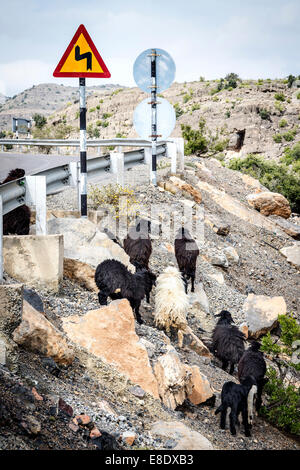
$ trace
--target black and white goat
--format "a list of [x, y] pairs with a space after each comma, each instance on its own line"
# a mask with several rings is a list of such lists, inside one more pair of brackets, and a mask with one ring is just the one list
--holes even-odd
[[237, 364], [241, 358], [245, 350], [244, 341], [245, 343], [245, 335], [234, 325], [232, 325], [233, 321], [231, 313], [223, 309], [216, 317], [220, 317], [212, 333], [212, 343], [211, 350], [216, 357], [222, 361], [222, 369], [225, 371], [230, 363], [230, 369], [229, 373], [233, 374], [235, 364]]
[[100, 305], [107, 305], [107, 298], [109, 297], [114, 300], [116, 299], [125, 298], [129, 301], [132, 308], [136, 316], [138, 323], [143, 323], [139, 310], [142, 299], [146, 296], [152, 281], [148, 270], [142, 267], [133, 274], [120, 262], [113, 259], [103, 261], [97, 266], [95, 274], [95, 282], [99, 290], [98, 297]]
[[242, 420], [245, 430], [245, 434], [247, 437], [251, 437], [250, 428], [250, 424], [248, 420], [248, 398], [249, 394], [253, 395], [256, 391], [257, 386], [255, 378], [251, 376], [248, 376], [243, 379], [241, 385], [230, 381], [225, 383], [222, 388], [221, 397], [221, 404], [215, 412], [215, 415], [221, 412], [220, 428], [224, 430], [226, 425], [227, 409], [231, 409], [229, 417], [230, 421], [230, 431], [232, 435], [236, 435], [236, 426], [239, 422], [238, 417], [241, 412], [242, 416]]
[[175, 255], [179, 269], [186, 281], [186, 294], [187, 292], [187, 284], [189, 279], [191, 279], [191, 292], [194, 292], [195, 275], [197, 258], [199, 254], [199, 250], [197, 245], [195, 241], [191, 236], [188, 230], [183, 227], [181, 227], [178, 231], [175, 237], [175, 241], [174, 245], [175, 251]]
[[[253, 341], [248, 349], [245, 351], [238, 364], [238, 377], [240, 382], [242, 382], [246, 376], [251, 375], [256, 379], [257, 385], [257, 394], [255, 408], [256, 406], [256, 411], [259, 411], [262, 401], [262, 393], [264, 385], [266, 384], [268, 380], [265, 376], [266, 370], [267, 369], [266, 364], [263, 353], [260, 350], [260, 343], [257, 341]], [[251, 415], [251, 419], [253, 419], [253, 412]], [[253, 409], [253, 400], [251, 405]], [[250, 403], [249, 406], [250, 409]]]

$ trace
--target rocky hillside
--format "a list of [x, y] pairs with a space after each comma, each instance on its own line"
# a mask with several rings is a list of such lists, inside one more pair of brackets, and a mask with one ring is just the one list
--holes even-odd
[[[93, 211], [91, 192], [89, 199], [89, 221], [76, 218], [76, 190], [70, 189], [48, 198], [48, 234], [64, 234], [64, 276], [58, 292], [51, 292], [46, 288], [38, 288], [38, 296], [27, 289], [35, 286], [26, 278], [22, 280], [24, 292], [8, 272], [0, 289], [0, 298], [6, 307], [0, 311], [0, 339], [7, 356], [0, 355], [0, 449], [146, 449], [295, 450], [300, 448], [296, 438], [275, 427], [265, 417], [255, 417], [251, 437], [245, 437], [242, 424], [236, 436], [220, 429], [219, 415], [215, 416], [223, 384], [227, 381], [238, 382], [237, 371], [232, 375], [221, 369], [221, 363], [210, 351], [212, 331], [217, 321], [216, 313], [227, 308], [247, 338], [246, 348], [254, 337], [263, 340], [267, 332], [271, 330], [271, 340], [284, 347], [282, 331], [278, 326], [279, 315], [287, 316], [292, 311], [299, 323], [299, 217], [291, 216], [287, 202], [274, 196], [252, 178], [224, 167], [215, 159], [202, 159], [192, 155], [186, 158], [184, 171], [178, 176], [171, 175], [167, 158], [159, 163], [159, 187], [147, 186], [148, 169], [141, 166], [127, 172], [127, 183], [134, 182], [135, 196], [142, 214], [152, 218], [154, 228], [160, 223], [164, 230], [160, 237], [153, 235], [150, 267], [158, 276], [166, 266], [176, 266], [174, 251], [174, 222], [191, 222], [200, 252], [197, 262], [195, 294], [189, 292], [188, 325], [187, 329], [166, 331], [158, 329], [154, 324], [155, 287], [148, 305], [144, 299], [140, 311], [145, 324], [137, 324], [127, 300], [117, 300], [100, 309], [94, 278], [95, 267], [104, 258], [116, 258], [130, 267], [127, 254], [103, 232], [104, 227], [115, 230], [103, 210]], [[265, 354], [268, 367], [283, 372], [284, 382], [299, 390], [299, 373], [289, 365], [291, 360], [286, 349], [282, 349], [275, 361], [271, 353]], [[264, 195], [268, 202], [254, 207], [249, 194]], [[265, 391], [263, 395], [264, 406], [276, 407]], [[293, 412], [295, 422], [299, 421], [297, 402]]]
[[[51, 83], [34, 86], [12, 97], [8, 97], [0, 96], [0, 130], [11, 130], [11, 117], [17, 117], [31, 119], [33, 114], [37, 113], [48, 116], [61, 109], [73, 103], [78, 100], [78, 87], [67, 86]], [[91, 87], [87, 86], [87, 97], [95, 92], [100, 93], [106, 90], [114, 90], [120, 86], [111, 84], [113, 85], [102, 85]]]
[[[299, 140], [300, 132], [299, 128], [300, 106], [300, 89], [295, 85], [289, 89], [286, 80], [237, 81], [237, 88], [224, 88], [219, 91], [221, 80], [184, 83], [175, 83], [161, 95], [168, 100], [176, 107], [177, 121], [172, 136], [181, 136], [181, 124], [190, 125], [193, 129], [198, 129], [199, 120], [204, 118], [206, 122], [206, 133], [226, 141], [225, 152], [229, 157], [236, 154], [245, 155], [249, 153], [263, 154], [266, 158], [277, 159], [282, 155], [284, 148]], [[134, 109], [147, 95], [136, 88], [130, 88], [111, 91], [107, 90], [102, 93], [94, 92], [87, 99], [87, 124], [89, 137], [111, 138], [116, 136], [133, 137], [138, 137], [132, 125]], [[53, 114], [49, 121], [50, 125], [65, 122], [73, 128], [65, 137], [78, 137], [79, 129], [78, 110], [78, 103], [72, 104]]]

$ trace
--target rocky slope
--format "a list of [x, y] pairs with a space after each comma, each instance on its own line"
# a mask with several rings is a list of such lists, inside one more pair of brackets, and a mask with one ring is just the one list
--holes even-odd
[[[215, 92], [220, 80], [183, 83], [174, 83], [161, 96], [167, 99], [175, 106], [178, 117], [175, 128], [171, 136], [181, 136], [181, 124], [188, 124], [197, 130], [200, 118], [206, 119], [207, 133], [213, 135], [218, 134], [219, 138], [228, 140], [226, 152], [228, 156], [245, 155], [249, 153], [263, 154], [267, 158], [278, 159], [282, 154], [285, 147], [299, 140], [299, 129], [300, 101], [297, 97], [300, 89], [296, 87], [289, 88], [284, 80], [245, 81], [238, 82], [237, 88], [229, 89], [222, 89], [219, 93]], [[133, 127], [133, 114], [135, 108], [147, 95], [137, 88], [120, 89], [118, 90], [107, 90], [101, 93], [95, 91], [87, 98], [87, 125], [90, 137], [111, 138], [118, 136], [131, 137], [138, 137]], [[65, 122], [73, 127], [70, 137], [78, 137], [79, 133], [78, 109], [78, 103], [72, 104], [55, 113], [49, 121], [51, 125], [60, 122]], [[273, 136], [281, 134], [281, 142], [275, 143]]]
[[[135, 182], [135, 191], [141, 212], [168, 227], [169, 218], [194, 222], [194, 234], [200, 249], [197, 266], [195, 295], [190, 294], [190, 308], [188, 314], [189, 333], [183, 333], [183, 343], [174, 331], [169, 335], [155, 328], [153, 320], [154, 296], [152, 292], [150, 305], [143, 301], [141, 311], [145, 325], [136, 324], [126, 301], [116, 301], [100, 310], [94, 286], [82, 287], [89, 270], [77, 271], [76, 283], [70, 266], [58, 293], [38, 291], [43, 303], [35, 302], [36, 314], [23, 313], [23, 325], [7, 340], [15, 352], [16, 360], [0, 367], [0, 448], [34, 449], [103, 448], [105, 431], [114, 439], [109, 445], [129, 449], [194, 449], [205, 448], [241, 450], [299, 449], [299, 443], [260, 418], [255, 419], [251, 438], [245, 438], [242, 425], [236, 437], [219, 429], [219, 417], [213, 414], [220, 401], [221, 388], [225, 381], [238, 379], [221, 370], [219, 362], [207, 352], [212, 330], [216, 322], [215, 314], [224, 308], [230, 310], [237, 325], [247, 321], [249, 331], [253, 330], [253, 307], [263, 327], [274, 328], [278, 314], [293, 311], [299, 320], [299, 266], [282, 255], [281, 248], [300, 244], [282, 229], [277, 219], [260, 214], [247, 202], [247, 194], [263, 189], [257, 181], [221, 166], [217, 160], [189, 156], [182, 177], [186, 186], [179, 188], [177, 179], [169, 174], [169, 161], [162, 160], [158, 176], [165, 188], [146, 185], [148, 170], [140, 166], [127, 172], [128, 182]], [[65, 254], [71, 257], [70, 249], [80, 245], [80, 261], [93, 267], [92, 253], [84, 260], [85, 249], [98, 247], [97, 257], [113, 247], [90, 221], [79, 232], [77, 219], [68, 218], [57, 221], [52, 213], [48, 225], [53, 231], [59, 224], [59, 231], [71, 235], [65, 248]], [[158, 275], [167, 265], [177, 265], [173, 249], [174, 234], [171, 223], [171, 233], [159, 239], [153, 237], [153, 251], [150, 261], [151, 269]], [[48, 198], [48, 208], [76, 209], [76, 191], [68, 190]], [[74, 359], [65, 364], [65, 340], [73, 351]], [[63, 335], [64, 341], [52, 340], [51, 327]], [[299, 226], [298, 216], [292, 216], [291, 221], [295, 232]], [[45, 325], [45, 334], [37, 333], [37, 324]], [[296, 374], [290, 379], [299, 386], [299, 378]], [[197, 220], [201, 221], [202, 231], [195, 228]], [[194, 187], [193, 197], [188, 193], [189, 185]], [[33, 321], [39, 314], [44, 318], [41, 322]], [[56, 361], [44, 357], [46, 350]], [[172, 193], [167, 189], [166, 182], [172, 183]], [[195, 190], [202, 201], [195, 203]], [[183, 213], [184, 208], [192, 209], [192, 214]], [[15, 282], [7, 277], [6, 283]]]
[[[31, 119], [33, 114], [37, 113], [48, 116], [65, 107], [72, 104], [78, 100], [78, 87], [66, 86], [58, 84], [49, 83], [34, 86], [12, 97], [8, 97], [0, 96], [0, 130], [11, 130], [11, 117], [17, 117]], [[119, 88], [119, 85], [107, 85], [91, 87], [87, 86], [87, 97], [96, 92], [101, 93], [106, 90], [113, 90]]]

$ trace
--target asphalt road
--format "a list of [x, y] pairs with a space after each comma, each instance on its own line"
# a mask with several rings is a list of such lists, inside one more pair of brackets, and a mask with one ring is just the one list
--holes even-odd
[[[11, 153], [3, 152], [5, 153], [0, 153], [0, 182], [6, 177], [10, 170], [17, 168], [23, 168], [26, 175], [31, 175], [47, 169], [55, 167], [61, 165], [66, 164], [72, 161], [79, 161], [79, 156], [52, 155], [38, 154], [33, 154]], [[92, 157], [96, 157], [93, 154]]]

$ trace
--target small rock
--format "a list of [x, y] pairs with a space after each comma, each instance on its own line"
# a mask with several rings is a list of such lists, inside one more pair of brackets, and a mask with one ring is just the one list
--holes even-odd
[[43, 397], [42, 396], [38, 394], [37, 390], [36, 390], [34, 386], [32, 389], [32, 394], [34, 395], [35, 399], [39, 401], [43, 401]]
[[86, 426], [90, 423], [91, 423], [91, 419], [88, 415], [82, 414], [75, 416], [75, 418], [73, 420], [74, 423], [79, 425]]
[[122, 440], [128, 444], [130, 446], [132, 446], [136, 438], [136, 434], [129, 431], [122, 433]]
[[39, 421], [33, 416], [32, 415], [28, 415], [21, 421], [21, 425], [24, 430], [30, 435], [36, 435], [40, 433], [41, 429], [41, 425]]
[[129, 390], [133, 395], [139, 398], [143, 398], [144, 397], [146, 392], [140, 387], [138, 386], [134, 386], [129, 389]]
[[90, 438], [93, 439], [99, 438], [101, 436], [101, 432], [99, 431], [97, 427], [94, 427], [90, 432]]
[[73, 416], [73, 408], [69, 405], [61, 398], [59, 398], [58, 405], [59, 410], [63, 411], [66, 414], [71, 417]]

